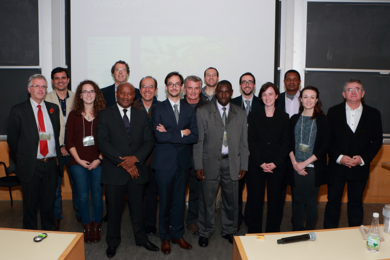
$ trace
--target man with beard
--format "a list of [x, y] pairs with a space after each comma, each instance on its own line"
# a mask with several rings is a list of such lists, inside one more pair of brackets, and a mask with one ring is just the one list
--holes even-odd
[[217, 84], [219, 80], [219, 73], [216, 68], [210, 67], [204, 71], [204, 81], [206, 86], [202, 88], [201, 94], [200, 95], [201, 99], [202, 99], [208, 102], [213, 101], [215, 101], [215, 91]]

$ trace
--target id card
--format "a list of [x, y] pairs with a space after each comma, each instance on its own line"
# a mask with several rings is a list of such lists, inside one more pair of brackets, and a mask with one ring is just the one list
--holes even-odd
[[299, 145], [299, 150], [303, 152], [309, 152], [309, 145], [301, 143]]
[[51, 139], [50, 133], [44, 132], [39, 132], [40, 139], [41, 141], [43, 140], [47, 140], [47, 141]]
[[223, 140], [227, 140], [227, 133], [228, 132], [224, 131], [223, 138]]
[[83, 146], [85, 147], [94, 145], [94, 137], [92, 136], [86, 136], [88, 137], [84, 137], [83, 140]]

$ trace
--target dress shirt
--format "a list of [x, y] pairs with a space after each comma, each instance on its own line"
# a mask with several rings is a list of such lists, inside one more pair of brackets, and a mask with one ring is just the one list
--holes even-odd
[[126, 115], [128, 116], [129, 122], [130, 124], [131, 109], [131, 105], [129, 108], [125, 108], [121, 107], [117, 102], [117, 106], [121, 115], [121, 116], [123, 120], [124, 114], [124, 113], [123, 109], [127, 109]]
[[286, 113], [288, 113], [290, 118], [295, 114], [298, 114], [300, 103], [299, 101], [300, 91], [298, 90], [293, 99], [294, 100], [292, 100], [287, 97], [287, 93], [286, 92], [285, 99], [285, 105]]
[[45, 157], [41, 154], [40, 153], [40, 142], [38, 142], [37, 159], [41, 159], [45, 158], [56, 157], [55, 137], [53, 128], [51, 120], [48, 114], [48, 112], [44, 102], [43, 100], [40, 105], [36, 102], [31, 98], [30, 99], [30, 103], [31, 103], [35, 118], [38, 130], [38, 133], [40, 130], [39, 128], [38, 113], [39, 108], [36, 106], [41, 105], [41, 108], [43, 116], [45, 127], [46, 133], [50, 134], [50, 140], [47, 140], [48, 148], [48, 153]]
[[[176, 102], [178, 103], [175, 103], [170, 99], [168, 98], [169, 101], [174, 112], [174, 106], [175, 104], [177, 105], [177, 109], [180, 115], [180, 99]], [[180, 131], [181, 133], [181, 137], [183, 137], [183, 133], [184, 132]]]
[[[216, 101], [218, 109], [220, 113], [221, 119], [223, 114], [224, 111], [222, 110], [223, 106], [217, 101]], [[222, 143], [222, 147], [221, 154], [227, 154], [229, 153], [228, 148], [228, 146], [225, 147]], [[230, 103], [229, 103], [225, 106], [226, 108], [226, 125], [227, 123], [228, 116], [230, 105]]]
[[[244, 101], [242, 101], [244, 109], [246, 109], [247, 104], [246, 103], [247, 98], [246, 100], [242, 94], [242, 100]], [[252, 92], [252, 97], [249, 99], [250, 103], [249, 101], [250, 105], [250, 110], [251, 112], [252, 104], [254, 103], [252, 103], [254, 95], [253, 94]]]
[[[360, 102], [360, 106], [356, 109], [353, 109], [346, 103], [345, 107], [346, 111], [346, 115], [347, 123], [351, 130], [355, 133], [357, 127], [359, 123], [362, 113], [363, 107], [361, 103]], [[344, 155], [341, 154], [336, 161], [339, 165], [341, 160]], [[364, 163], [363, 159], [359, 156], [362, 162], [363, 163], [359, 165], [363, 167]]]

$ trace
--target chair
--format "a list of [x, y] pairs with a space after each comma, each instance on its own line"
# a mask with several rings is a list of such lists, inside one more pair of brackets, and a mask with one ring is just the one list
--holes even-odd
[[9, 189], [10, 196], [11, 202], [11, 206], [13, 206], [13, 202], [11, 188], [12, 187], [21, 185], [21, 184], [17, 176], [10, 176], [10, 174], [14, 173], [16, 168], [16, 166], [10, 156], [9, 159], [9, 167], [6, 167], [6, 165], [4, 162], [0, 162], [0, 165], [3, 165], [4, 167], [6, 176], [4, 177], [0, 177], [0, 187], [8, 187]]

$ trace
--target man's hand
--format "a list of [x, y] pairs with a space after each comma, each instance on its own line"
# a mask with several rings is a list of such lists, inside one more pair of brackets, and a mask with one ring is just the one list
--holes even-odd
[[205, 177], [204, 179], [204, 173], [203, 169], [199, 169], [201, 170], [195, 170], [195, 174], [198, 179], [202, 181], [204, 181]]
[[191, 131], [188, 129], [183, 129], [185, 130], [181, 130], [181, 131], [183, 135], [183, 136], [187, 136], [191, 134]]
[[240, 180], [245, 176], [247, 172], [243, 170], [240, 170], [239, 175], [239, 179], [237, 180]]
[[350, 168], [355, 166], [355, 162], [354, 161], [351, 157], [345, 155], [341, 158], [340, 163], [341, 164]]
[[160, 132], [167, 132], [165, 128], [162, 124], [160, 124], [155, 128]]
[[124, 157], [119, 157], [119, 158], [124, 161], [119, 164], [116, 166], [124, 168], [126, 171], [135, 165], [135, 163], [139, 160], [134, 156], [126, 156]]
[[135, 166], [131, 167], [127, 170], [126, 171], [130, 174], [132, 179], [137, 179], [137, 178], [139, 175], [138, 171], [136, 166], [134, 165]]
[[361, 157], [358, 155], [354, 155], [352, 159], [355, 165], [353, 166], [361, 165], [362, 163]]
[[60, 152], [61, 150], [61, 155], [64, 156], [69, 156], [69, 154], [65, 147], [66, 146], [62, 146]]

